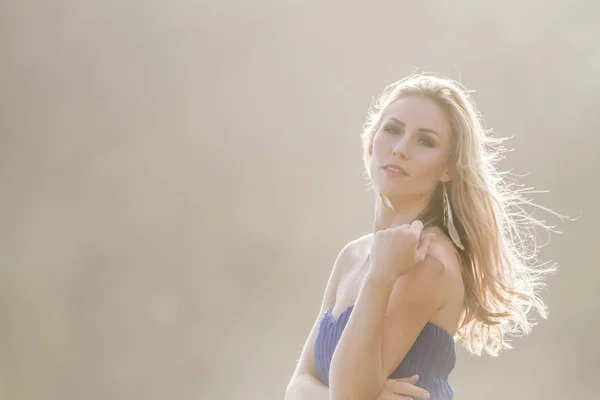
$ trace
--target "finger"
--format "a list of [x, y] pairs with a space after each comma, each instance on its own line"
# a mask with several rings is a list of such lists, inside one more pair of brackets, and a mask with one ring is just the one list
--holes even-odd
[[405, 382], [391, 381], [388, 386], [388, 389], [397, 394], [415, 397], [419, 399], [429, 399], [429, 393], [425, 390], [419, 387], [409, 383]]
[[414, 385], [418, 381], [419, 377], [419, 376], [415, 374], [415, 375], [408, 377], [392, 379], [391, 380], [399, 382], [407, 382]]
[[417, 248], [416, 255], [416, 260], [421, 261], [424, 259], [430, 246], [432, 242], [435, 237], [435, 233], [429, 233], [431, 234], [426, 235], [422, 241], [420, 243]]
[[410, 226], [410, 230], [416, 234], [420, 237], [422, 231], [424, 226], [422, 222], [419, 220], [414, 220]]

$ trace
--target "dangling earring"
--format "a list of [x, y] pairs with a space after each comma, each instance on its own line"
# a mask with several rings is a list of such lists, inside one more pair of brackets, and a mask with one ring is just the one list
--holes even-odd
[[376, 193], [380, 198], [385, 207], [390, 208], [388, 209], [394, 210], [392, 205], [389, 199], [381, 194], [381, 193], [377, 191]]
[[459, 235], [454, 224], [450, 203], [445, 182], [442, 185], [443, 209], [443, 213], [444, 225], [447, 229], [451, 239], [457, 247], [464, 251], [464, 247], [461, 242]]

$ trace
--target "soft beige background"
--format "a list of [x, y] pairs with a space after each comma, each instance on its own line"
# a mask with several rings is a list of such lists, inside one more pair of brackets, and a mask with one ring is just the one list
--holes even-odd
[[344, 243], [370, 230], [373, 198], [363, 177], [359, 134], [370, 100], [387, 84], [418, 68], [462, 80], [472, 90], [489, 126], [503, 136], [514, 135], [504, 167], [526, 175], [521, 182], [552, 192], [535, 197], [538, 202], [580, 220], [561, 225], [564, 235], [554, 236], [541, 255], [560, 264], [560, 272], [551, 278], [546, 295], [552, 318], [541, 322], [531, 336], [513, 341], [515, 348], [497, 359], [470, 357], [462, 350], [452, 380], [458, 400], [597, 398], [600, 354], [597, 245], [600, 124], [600, 31], [595, 1], [459, 1], [455, 2], [349, 1], [105, 1], [7, 1], [1, 5], [0, 20], [0, 398], [13, 400], [64, 399], [227, 399], [260, 400], [280, 399], [316, 313], [332, 262]]

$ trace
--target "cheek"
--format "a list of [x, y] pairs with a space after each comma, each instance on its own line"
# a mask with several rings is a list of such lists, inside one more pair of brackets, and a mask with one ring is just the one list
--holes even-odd
[[372, 158], [377, 158], [384, 154], [385, 154], [386, 150], [389, 146], [388, 141], [385, 137], [377, 133], [376, 133], [373, 138], [371, 146], [371, 154]]
[[371, 145], [371, 153], [369, 163], [369, 171], [371, 178], [377, 180], [377, 171], [378, 169], [385, 159], [385, 155], [384, 146], [382, 146], [381, 140], [377, 140], [375, 137]]
[[416, 169], [417, 174], [424, 179], [437, 180], [439, 179], [445, 168], [440, 152], [432, 151], [428, 151], [420, 154], [414, 159], [415, 163]]

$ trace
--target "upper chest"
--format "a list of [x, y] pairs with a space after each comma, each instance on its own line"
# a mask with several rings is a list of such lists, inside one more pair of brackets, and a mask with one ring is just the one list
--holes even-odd
[[332, 314], [335, 319], [350, 306], [355, 304], [361, 288], [369, 268], [369, 263], [370, 259], [368, 250], [364, 250], [359, 252], [349, 265], [345, 266], [345, 274], [341, 277], [337, 287], [335, 304], [332, 309]]

